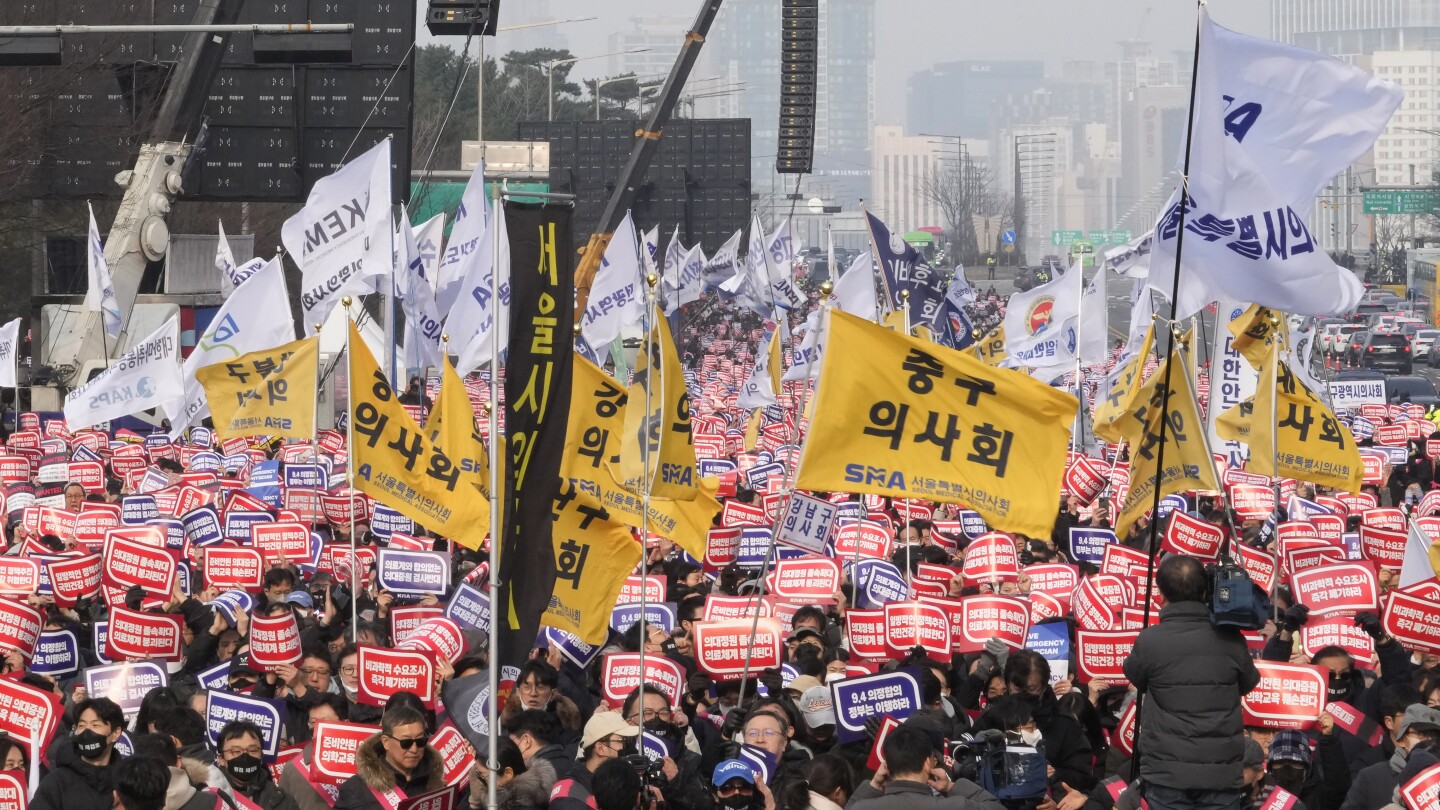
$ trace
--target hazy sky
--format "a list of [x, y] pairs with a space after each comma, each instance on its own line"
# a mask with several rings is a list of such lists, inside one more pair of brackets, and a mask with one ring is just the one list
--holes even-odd
[[[1118, 56], [1117, 40], [1140, 38], [1152, 41], [1159, 52], [1193, 47], [1197, 5], [1191, 0], [876, 0], [876, 67], [877, 123], [904, 121], [905, 81], [910, 74], [933, 63], [967, 59], [1047, 59], [1055, 63], [1067, 59], [1115, 60]], [[544, 20], [595, 16], [598, 20], [562, 26], [570, 48], [577, 55], [606, 53], [609, 34], [632, 27], [631, 17], [657, 15], [693, 18], [700, 6], [697, 0], [509, 0], [501, 4], [501, 26]], [[1245, 33], [1269, 36], [1269, 0], [1209, 0], [1210, 13], [1218, 23]], [[574, 75], [587, 78], [603, 72], [608, 59], [577, 63]], [[489, 54], [511, 49], [506, 43], [514, 34], [501, 33], [486, 44]], [[429, 39], [421, 27], [422, 42]], [[731, 0], [737, 8], [744, 0]]]

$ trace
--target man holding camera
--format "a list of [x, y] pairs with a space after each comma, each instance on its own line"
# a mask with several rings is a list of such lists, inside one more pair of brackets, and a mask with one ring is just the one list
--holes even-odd
[[572, 770], [569, 778], [558, 781], [550, 793], [550, 810], [594, 810], [594, 779], [601, 766], [624, 755], [635, 753], [640, 728], [628, 724], [619, 712], [598, 709], [584, 726], [581, 742], [583, 765]]
[[1170, 554], [1160, 565], [1155, 579], [1164, 603], [1159, 624], [1142, 630], [1124, 666], [1124, 674], [1142, 694], [1138, 755], [1144, 796], [1151, 810], [1240, 810], [1245, 806], [1243, 766], [1245, 749], [1240, 699], [1258, 685], [1260, 678], [1237, 628], [1214, 626], [1206, 603], [1208, 582], [1206, 571], [1194, 557]]
[[882, 744], [883, 764], [870, 781], [859, 786], [847, 805], [847, 810], [1006, 810], [999, 801], [972, 781], [964, 779], [952, 780], [943, 767], [943, 754], [935, 749], [931, 736], [918, 727], [903, 725], [889, 733]]

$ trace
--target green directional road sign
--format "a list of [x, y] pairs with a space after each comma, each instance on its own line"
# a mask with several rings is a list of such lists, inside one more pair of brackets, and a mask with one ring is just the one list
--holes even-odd
[[1088, 233], [1088, 241], [1097, 247], [1104, 246], [1107, 242], [1109, 232], [1105, 230], [1090, 230]]
[[1120, 245], [1128, 243], [1133, 237], [1131, 231], [1126, 229], [1110, 230], [1107, 241], [1110, 245]]
[[1052, 245], [1059, 247], [1069, 247], [1074, 241], [1083, 240], [1085, 237], [1085, 232], [1076, 230], [1056, 230], [1052, 232]]
[[1410, 190], [1406, 189], [1383, 189], [1363, 191], [1363, 213], [1368, 215], [1375, 214], [1385, 214], [1420, 215], [1440, 213], [1440, 191], [1425, 189]]

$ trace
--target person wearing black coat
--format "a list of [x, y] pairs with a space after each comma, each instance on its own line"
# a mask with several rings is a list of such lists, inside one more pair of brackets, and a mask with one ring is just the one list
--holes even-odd
[[1171, 554], [1159, 566], [1156, 581], [1165, 604], [1160, 613], [1160, 623], [1142, 630], [1123, 667], [1125, 676], [1143, 697], [1140, 706], [1139, 772], [1151, 810], [1173, 810], [1239, 808], [1244, 804], [1243, 754], [1245, 750], [1240, 699], [1259, 685], [1260, 677], [1237, 628], [1214, 626], [1205, 601], [1209, 583], [1202, 565], [1192, 557]]
[[75, 708], [76, 721], [73, 734], [68, 742], [60, 742], [52, 747], [51, 769], [40, 781], [29, 806], [35, 810], [114, 810], [113, 790], [115, 769], [122, 758], [113, 747], [126, 728], [123, 712], [117, 704], [105, 698], [93, 698], [80, 702]]
[[[342, 784], [333, 810], [392, 810], [405, 800], [444, 788], [443, 762], [439, 753], [426, 742], [425, 719], [418, 711], [407, 707], [396, 707], [385, 712], [381, 721], [382, 731], [368, 738], [359, 745], [356, 755], [357, 774]], [[382, 805], [380, 796], [385, 797], [389, 807]]]
[[1018, 696], [1028, 703], [1037, 729], [1043, 737], [1046, 760], [1053, 769], [1050, 781], [1053, 786], [1067, 785], [1078, 792], [1087, 793], [1096, 785], [1092, 759], [1092, 749], [1082, 726], [1074, 719], [1059, 710], [1056, 696], [1049, 685], [1050, 670], [1048, 661], [1033, 650], [1009, 651], [1004, 670], [1004, 680], [1008, 694]]

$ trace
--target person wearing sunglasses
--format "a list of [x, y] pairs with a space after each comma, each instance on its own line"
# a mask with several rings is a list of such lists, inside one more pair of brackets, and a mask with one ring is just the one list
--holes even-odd
[[425, 716], [410, 706], [398, 706], [385, 711], [381, 718], [381, 731], [363, 741], [356, 751], [357, 774], [342, 784], [333, 810], [397, 810], [402, 802], [444, 787], [443, 765], [439, 753], [430, 745]]

